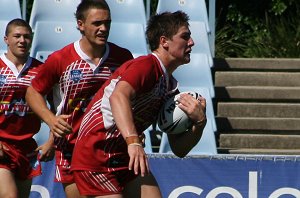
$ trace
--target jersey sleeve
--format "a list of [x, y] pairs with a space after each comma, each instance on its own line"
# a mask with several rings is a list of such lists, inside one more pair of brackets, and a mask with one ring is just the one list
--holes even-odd
[[43, 95], [46, 95], [50, 90], [51, 92], [53, 85], [59, 81], [59, 75], [58, 71], [59, 63], [57, 59], [52, 56], [49, 56], [49, 57], [44, 64], [40, 66], [40, 69], [38, 73], [34, 79], [32, 81], [32, 87], [37, 91]]
[[122, 73], [120, 81], [125, 81], [129, 83], [137, 93], [149, 91], [154, 85], [160, 73], [155, 66], [155, 63], [146, 58], [140, 58], [139, 60], [135, 59], [134, 61], [130, 61], [127, 68], [123, 74]]

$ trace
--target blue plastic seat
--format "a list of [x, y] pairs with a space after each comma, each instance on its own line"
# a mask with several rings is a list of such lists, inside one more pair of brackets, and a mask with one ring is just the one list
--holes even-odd
[[143, 55], [147, 55], [149, 52], [146, 40], [146, 37], [144, 29], [142, 24], [136, 23], [126, 23], [124, 22], [120, 23], [116, 22], [112, 22], [111, 25], [108, 41], [109, 41], [127, 49], [130, 50], [134, 57], [137, 57]]
[[37, 143], [38, 145], [42, 145], [43, 144], [47, 141], [49, 136], [50, 130], [48, 126], [44, 121], [43, 123], [42, 121], [40, 130], [37, 134], [36, 133], [33, 137]]
[[210, 32], [210, 26], [209, 28], [207, 9], [206, 5], [205, 0], [159, 0], [158, 3], [156, 12], [159, 13], [166, 11], [174, 12], [178, 10], [181, 10], [185, 12], [189, 15], [190, 19], [190, 21], [201, 21], [205, 23], [206, 30], [209, 34]]
[[[204, 129], [203, 134], [199, 142], [195, 146], [188, 154], [189, 155], [213, 155], [217, 154], [217, 149], [215, 137], [210, 121], [209, 123], [208, 121]], [[170, 147], [168, 139], [167, 134], [163, 132], [159, 150], [159, 153], [173, 153]]]
[[35, 31], [36, 23], [38, 21], [61, 21], [59, 22], [65, 21], [76, 22], [76, 19], [74, 14], [78, 5], [81, 1], [82, 0], [34, 0], [32, 7], [29, 23], [34, 31]]
[[192, 53], [201, 53], [206, 54], [208, 59], [209, 65], [211, 68], [213, 65], [213, 60], [210, 47], [208, 35], [205, 29], [205, 25], [204, 22], [195, 21], [191, 21], [190, 23], [190, 27], [189, 27], [191, 32], [191, 36], [195, 44], [192, 48]]
[[50, 54], [54, 51], [61, 49], [63, 47], [68, 44], [76, 41], [80, 39], [81, 38], [81, 34], [80, 33], [76, 28], [76, 23], [75, 21], [73, 22], [37, 22], [36, 27], [36, 31], [34, 35], [30, 54], [31, 56], [36, 58], [41, 61], [44, 62], [48, 56]]
[[6, 27], [9, 21], [7, 20], [0, 20], [0, 40], [1, 38], [0, 43], [0, 54], [1, 54], [7, 51], [7, 46], [5, 42], [4, 43], [4, 39]]
[[145, 144], [144, 151], [148, 154], [149, 154], [153, 153], [152, 146], [151, 138], [150, 133], [150, 129], [151, 129], [150, 127], [144, 131], [145, 137]]
[[211, 97], [214, 98], [215, 96], [214, 86], [212, 77], [211, 68], [209, 65], [209, 63], [207, 55], [202, 53], [191, 53], [191, 59], [190, 63], [183, 65], [182, 65], [178, 68], [177, 68], [173, 74], [175, 78], [179, 81], [180, 85], [184, 87], [206, 87], [209, 91]]
[[20, 1], [18, 0], [0, 0], [0, 20], [5, 20], [9, 21], [16, 18], [22, 18], [21, 12]]
[[146, 13], [145, 8], [144, 1], [140, 0], [107, 0], [107, 2], [110, 8], [111, 12], [111, 17], [113, 22], [123, 22], [138, 23], [142, 24], [145, 29], [146, 25]]

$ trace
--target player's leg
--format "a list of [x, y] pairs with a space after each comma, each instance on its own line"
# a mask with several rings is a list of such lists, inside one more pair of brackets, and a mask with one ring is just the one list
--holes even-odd
[[80, 194], [77, 187], [75, 183], [63, 183], [64, 190], [67, 198], [82, 198], [85, 196], [80, 196]]
[[14, 177], [14, 174], [10, 171], [6, 169], [2, 168], [0, 168], [0, 197], [6, 197], [17, 198], [18, 196], [18, 192]]
[[32, 181], [33, 180], [30, 179], [22, 181], [20, 180], [16, 180], [16, 183], [18, 191], [19, 198], [28, 198], [30, 194], [30, 192]]
[[127, 198], [135, 197], [138, 198], [161, 198], [162, 196], [158, 185], [155, 178], [152, 174], [150, 174], [143, 177], [139, 176], [135, 179], [126, 185], [125, 189], [124, 190], [124, 197]]

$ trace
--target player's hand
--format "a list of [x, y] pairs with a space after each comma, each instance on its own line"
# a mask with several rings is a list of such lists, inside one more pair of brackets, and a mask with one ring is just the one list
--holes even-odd
[[55, 118], [52, 122], [49, 127], [51, 131], [54, 135], [54, 136], [59, 137], [64, 137], [69, 134], [72, 133], [72, 128], [68, 122], [68, 119], [72, 116], [70, 115], [58, 115], [60, 116], [55, 116]]
[[40, 152], [40, 161], [46, 161], [44, 162], [50, 161], [54, 158], [55, 152], [55, 148], [53, 142], [47, 141], [47, 142], [37, 148], [37, 149], [35, 150]]
[[129, 170], [133, 170], [136, 175], [137, 175], [140, 173], [142, 177], [143, 177], [150, 172], [149, 169], [148, 160], [144, 150], [142, 146], [136, 145], [128, 145], [128, 152], [130, 157], [129, 166]]
[[178, 105], [188, 116], [191, 120], [195, 122], [199, 121], [206, 120], [206, 100], [205, 98], [201, 96], [196, 99], [192, 96], [188, 94], [181, 94], [179, 98], [178, 99], [179, 104]]
[[9, 151], [9, 149], [3, 144], [2, 143], [0, 140], [0, 159], [3, 159], [5, 156], [5, 151]]

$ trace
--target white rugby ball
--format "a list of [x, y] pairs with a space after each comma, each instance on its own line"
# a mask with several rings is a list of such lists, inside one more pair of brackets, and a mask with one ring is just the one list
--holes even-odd
[[158, 116], [158, 119], [157, 124], [161, 131], [170, 134], [179, 134], [184, 132], [189, 128], [192, 126], [192, 122], [188, 117], [185, 112], [182, 111], [178, 106], [177, 98], [183, 93], [187, 93], [191, 95], [195, 98], [197, 98], [201, 95], [193, 91], [188, 91], [186, 92], [182, 92], [167, 100], [160, 112]]

